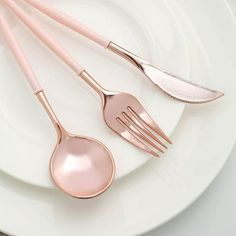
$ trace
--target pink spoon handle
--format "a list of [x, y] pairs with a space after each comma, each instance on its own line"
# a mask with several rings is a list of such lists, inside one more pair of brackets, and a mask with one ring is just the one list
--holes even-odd
[[52, 7], [44, 1], [32, 0], [24, 0], [34, 7], [45, 14], [54, 19], [60, 23], [77, 32], [91, 40], [106, 48], [108, 47], [111, 41], [107, 39], [101, 35], [84, 25], [80, 22], [74, 19], [68, 15]]
[[4, 0], [4, 1], [13, 12], [22, 20], [35, 35], [39, 38], [54, 52], [73, 70], [79, 75], [85, 70], [85, 69], [76, 62], [57, 42], [44, 31], [42, 26], [19, 7], [14, 1], [10, 0]]
[[21, 47], [17, 41], [10, 28], [10, 27], [4, 17], [0, 15], [0, 27], [4, 37], [12, 52], [21, 68], [27, 79], [35, 94], [36, 94], [43, 90], [42, 89], [30, 65], [26, 57], [23, 52], [22, 48]]

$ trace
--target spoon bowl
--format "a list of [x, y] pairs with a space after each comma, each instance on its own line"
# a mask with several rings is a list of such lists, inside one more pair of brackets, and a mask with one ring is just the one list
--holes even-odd
[[43, 91], [36, 94], [40, 102], [48, 114], [57, 132], [57, 143], [51, 157], [50, 166], [50, 170], [51, 176], [57, 187], [70, 196], [77, 198], [85, 199], [94, 197], [104, 192], [111, 184], [113, 180], [115, 172], [115, 165], [110, 151], [100, 142], [90, 137], [80, 136], [73, 135], [66, 131], [58, 119], [51, 107]]
[[78, 198], [92, 198], [104, 192], [111, 184], [114, 177], [114, 164], [112, 156], [108, 149], [100, 142], [91, 138], [80, 136], [68, 135], [59, 140], [52, 155], [50, 166], [50, 172], [53, 180], [58, 187], [70, 196]]

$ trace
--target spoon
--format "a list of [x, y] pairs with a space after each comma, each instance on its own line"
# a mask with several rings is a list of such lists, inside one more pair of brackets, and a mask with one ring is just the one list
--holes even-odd
[[58, 187], [60, 189], [67, 194], [73, 197], [80, 198], [92, 198], [104, 192], [111, 184], [113, 180], [115, 172], [115, 167], [112, 155], [108, 149], [100, 142], [91, 138], [82, 136], [78, 136], [71, 134], [64, 129], [54, 112], [48, 101], [46, 96], [37, 79], [29, 63], [15, 37], [11, 31], [10, 27], [4, 17], [0, 15], [0, 27], [5, 38], [12, 52], [26, 77], [35, 94], [46, 111], [50, 118], [57, 132], [57, 142], [51, 157], [50, 166], [50, 171], [52, 179]]

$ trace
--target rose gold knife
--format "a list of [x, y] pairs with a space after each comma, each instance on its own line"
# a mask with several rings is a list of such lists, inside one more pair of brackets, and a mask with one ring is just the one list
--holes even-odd
[[180, 78], [151, 64], [151, 63], [130, 52], [89, 28], [70, 16], [54, 8], [44, 1], [34, 0], [24, 0], [28, 3], [43, 13], [52, 18], [58, 22], [84, 36], [100, 45], [125, 59], [137, 68], [151, 81], [163, 91], [167, 94], [176, 99], [184, 102], [191, 103], [204, 103], [212, 101], [224, 95], [222, 92], [216, 91], [203, 87]]

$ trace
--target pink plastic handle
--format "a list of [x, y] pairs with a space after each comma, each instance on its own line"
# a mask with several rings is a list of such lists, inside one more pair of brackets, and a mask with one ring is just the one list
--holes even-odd
[[44, 31], [42, 26], [25, 12], [12, 0], [4, 0], [4, 1], [13, 12], [20, 18], [35, 35], [40, 39], [55, 53], [73, 70], [74, 70], [76, 74], [80, 75], [85, 69], [76, 62], [65, 49], [61, 46], [50, 36]]
[[111, 41], [84, 25], [82, 23], [68, 15], [54, 8], [48, 4], [44, 1], [34, 0], [24, 0], [27, 2], [31, 5], [37, 9], [55, 20], [60, 23], [88, 38], [93, 41], [106, 48], [108, 47]]
[[16, 59], [27, 79], [35, 94], [36, 94], [41, 91], [43, 90], [38, 82], [36, 77], [26, 57], [23, 52], [22, 48], [21, 47], [17, 41], [10, 28], [10, 27], [4, 17], [0, 15], [0, 27], [4, 37], [5, 38], [8, 45]]

